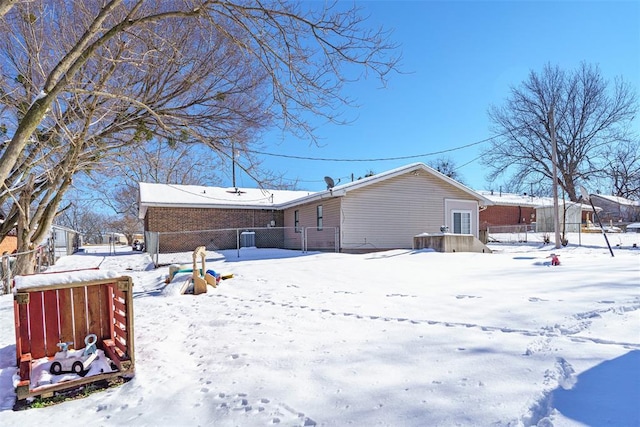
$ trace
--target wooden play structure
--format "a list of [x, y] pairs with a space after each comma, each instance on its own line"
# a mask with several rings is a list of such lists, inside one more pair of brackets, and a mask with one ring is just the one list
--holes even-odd
[[[191, 273], [190, 279], [185, 281], [182, 286], [180, 292], [181, 294], [192, 293], [198, 295], [207, 292], [207, 285], [216, 288], [220, 279], [227, 279], [234, 276], [231, 274], [221, 276], [212, 271], [206, 269], [206, 250], [205, 246], [198, 246], [192, 254], [193, 262], [192, 268], [189, 268], [185, 265], [171, 265], [169, 268], [169, 275], [167, 279], [167, 283], [172, 282], [178, 273]], [[200, 268], [198, 268], [198, 259], [200, 259]]]
[[[193, 290], [194, 295], [198, 295], [207, 292], [207, 285], [211, 285], [214, 289], [217, 285], [217, 280], [213, 275], [207, 272], [205, 263], [206, 255], [206, 248], [203, 246], [199, 246], [193, 253], [193, 270], [192, 274]], [[201, 269], [197, 269], [197, 258], [200, 257], [201, 263]]]
[[[94, 270], [75, 277], [73, 273], [53, 273], [19, 277], [15, 281], [14, 306], [16, 345], [16, 360], [19, 377], [16, 389], [17, 399], [21, 400], [34, 396], [51, 397], [55, 393], [77, 388], [84, 385], [116, 377], [131, 378], [135, 371], [132, 285], [132, 280], [129, 276], [111, 277], [103, 271]], [[89, 335], [97, 337], [95, 344], [111, 362], [112, 371], [41, 385], [32, 376], [33, 363], [51, 362], [60, 348], [59, 344], [64, 343], [78, 350], [85, 346], [85, 338]]]

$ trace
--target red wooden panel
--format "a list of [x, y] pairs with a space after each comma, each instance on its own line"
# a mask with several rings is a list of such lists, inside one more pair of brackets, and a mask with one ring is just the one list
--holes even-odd
[[18, 316], [19, 318], [19, 331], [21, 339], [21, 349], [20, 356], [31, 352], [31, 338], [29, 332], [29, 322], [30, 324], [28, 313], [28, 304], [18, 304], [18, 308], [19, 312]]
[[61, 342], [74, 342], [72, 307], [72, 300], [71, 289], [58, 289], [59, 313], [60, 337]]
[[100, 302], [101, 324], [101, 333], [99, 336], [100, 339], [107, 339], [111, 337], [110, 332], [110, 323], [111, 319], [110, 312], [110, 308], [111, 302], [109, 289], [107, 284], [99, 285]]
[[20, 332], [20, 322], [19, 307], [16, 301], [14, 299], [14, 324], [15, 328], [16, 356], [16, 366], [20, 366], [19, 365], [20, 358], [22, 354], [22, 338]]
[[58, 325], [58, 305], [57, 290], [48, 290], [43, 292], [44, 302], [44, 319], [45, 329], [46, 351], [46, 356], [54, 356], [58, 349], [57, 344], [60, 339], [60, 333]]
[[121, 339], [116, 338], [115, 341], [116, 347], [121, 350], [121, 351], [123, 354], [127, 354], [127, 349], [126, 344], [121, 341]]
[[126, 304], [124, 299], [116, 296], [114, 299], [114, 301], [113, 305], [116, 310], [123, 311], [123, 312], [126, 311]]
[[32, 359], [31, 355], [27, 353], [20, 358], [19, 367], [19, 373], [21, 381], [30, 380], [31, 368], [32, 363]]
[[108, 330], [104, 333], [108, 333], [108, 337], [103, 337], [106, 338], [112, 339], [114, 335], [114, 313], [113, 302], [114, 298], [113, 289], [114, 284], [108, 284], [104, 286], [105, 298], [105, 313], [107, 313], [108, 325]]
[[119, 328], [119, 329], [126, 330], [126, 318], [123, 313], [118, 312], [114, 312], [114, 316], [115, 322], [116, 320], [115, 326]]
[[74, 324], [74, 349], [80, 349], [85, 347], [84, 340], [87, 334], [87, 323], [86, 300], [85, 291], [86, 287], [77, 287], [72, 289]]
[[88, 323], [89, 327], [88, 332], [95, 334], [102, 338], [103, 334], [101, 312], [101, 294], [99, 286], [94, 285], [92, 286], [87, 286], [87, 295]]
[[45, 338], [43, 304], [43, 292], [31, 292], [28, 307], [30, 321], [31, 349], [31, 354], [34, 359], [45, 357]]

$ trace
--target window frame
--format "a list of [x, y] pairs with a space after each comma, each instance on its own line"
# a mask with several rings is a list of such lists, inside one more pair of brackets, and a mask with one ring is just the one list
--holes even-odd
[[295, 210], [294, 211], [294, 223], [295, 233], [301, 233], [302, 231], [300, 227], [300, 214], [298, 209], [297, 209]]
[[[451, 230], [453, 234], [472, 234], [472, 216], [473, 212], [471, 210], [459, 209], [455, 209], [451, 211], [451, 218], [452, 230]], [[460, 215], [460, 230], [456, 232], [456, 215]], [[466, 216], [467, 218], [467, 223], [462, 219]], [[464, 226], [468, 227], [465, 231]]]
[[316, 206], [316, 216], [317, 214], [316, 227], [317, 231], [322, 231], [323, 229], [323, 205], [321, 204]]

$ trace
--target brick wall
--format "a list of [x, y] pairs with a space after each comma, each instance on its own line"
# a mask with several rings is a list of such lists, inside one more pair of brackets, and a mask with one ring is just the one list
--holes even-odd
[[158, 232], [177, 231], [189, 231], [252, 227], [265, 227], [275, 220], [275, 228], [284, 226], [283, 212], [271, 210], [199, 208], [148, 208], [145, 220], [145, 230]]
[[[163, 233], [172, 232], [176, 234], [162, 234], [159, 242], [160, 252], [174, 252], [191, 251], [200, 246], [205, 246], [208, 250], [229, 249], [236, 248], [237, 242], [237, 234], [235, 230], [229, 231], [223, 231], [226, 229], [266, 227], [275, 221], [274, 227], [284, 227], [283, 211], [242, 209], [194, 208], [148, 208], [144, 222], [146, 231], [163, 232]], [[282, 245], [283, 233], [282, 229], [262, 230], [256, 238], [256, 245], [261, 246], [261, 239], [267, 239], [270, 245]], [[203, 231], [205, 230], [221, 230], [219, 231]]]
[[11, 253], [15, 252], [15, 251], [17, 247], [17, 238], [18, 237], [9, 235], [4, 238], [0, 243], [0, 255], [1, 255], [5, 252]]
[[535, 209], [531, 207], [505, 206], [488, 206], [487, 208], [479, 213], [481, 229], [486, 230], [487, 226], [507, 225], [528, 224], [535, 221]]

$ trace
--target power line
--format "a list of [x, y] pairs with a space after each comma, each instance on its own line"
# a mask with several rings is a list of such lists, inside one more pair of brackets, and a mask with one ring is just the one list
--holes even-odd
[[250, 153], [274, 157], [278, 157], [301, 160], [318, 161], [349, 162], [369, 162], [386, 161], [403, 160], [430, 156], [442, 154], [467, 148], [487, 142], [504, 135], [505, 133], [493, 136], [480, 141], [475, 142], [461, 146], [439, 151], [427, 153], [412, 155], [392, 157], [382, 158], [360, 159], [323, 158], [291, 155], [266, 152], [247, 149], [241, 150]]

